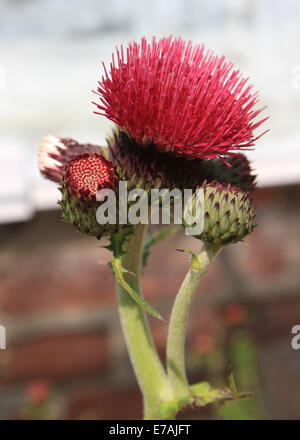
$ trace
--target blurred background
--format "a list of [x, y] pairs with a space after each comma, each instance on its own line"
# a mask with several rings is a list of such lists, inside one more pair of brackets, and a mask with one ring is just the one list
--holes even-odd
[[[300, 323], [300, 139], [299, 121], [300, 101], [300, 1], [293, 0], [0, 0], [0, 325], [6, 326], [7, 350], [0, 350], [0, 419], [59, 419], [133, 419], [141, 417], [141, 397], [130, 366], [120, 328], [112, 276], [107, 264], [111, 256], [93, 240], [77, 234], [67, 225], [61, 223], [57, 203], [59, 194], [55, 185], [42, 179], [37, 169], [36, 158], [40, 139], [47, 133], [103, 145], [112, 125], [105, 118], [94, 114], [93, 93], [102, 74], [101, 61], [109, 62], [115, 46], [142, 37], [174, 35], [200, 43], [233, 61], [259, 90], [262, 104], [269, 106], [264, 115], [272, 116], [264, 126], [272, 130], [258, 142], [256, 151], [247, 153], [258, 175], [259, 187], [256, 194], [258, 228], [245, 243], [231, 246], [221, 253], [202, 282], [190, 318], [187, 339], [187, 362], [191, 382], [206, 380], [215, 386], [226, 386], [230, 365], [240, 391], [254, 391], [253, 400], [226, 405], [220, 414], [214, 407], [184, 412], [182, 418], [300, 419], [300, 351], [291, 348], [292, 327]], [[198, 250], [200, 243], [179, 232], [164, 243], [154, 248], [144, 275], [145, 298], [167, 318], [176, 292], [188, 267], [188, 257], [175, 251], [182, 247]], [[166, 339], [166, 326], [151, 319], [156, 344], [163, 359]]]

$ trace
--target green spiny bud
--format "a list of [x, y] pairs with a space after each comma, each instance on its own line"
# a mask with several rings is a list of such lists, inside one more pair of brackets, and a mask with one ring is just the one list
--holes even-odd
[[58, 203], [61, 207], [63, 212], [62, 217], [63, 221], [70, 224], [80, 232], [90, 236], [96, 237], [98, 239], [115, 233], [118, 229], [118, 225], [108, 224], [102, 225], [97, 222], [96, 215], [97, 209], [100, 203], [93, 201], [88, 202], [80, 199], [69, 191], [65, 186], [59, 188], [63, 197]]
[[[239, 188], [230, 185], [222, 184], [215, 182], [205, 183], [198, 189], [199, 193], [194, 193], [188, 203], [193, 212], [200, 193], [202, 197], [202, 215], [204, 215], [204, 225], [203, 230], [199, 235], [195, 235], [196, 238], [200, 239], [205, 243], [218, 246], [224, 246], [231, 243], [236, 243], [252, 232], [255, 226], [255, 209], [249, 193], [243, 191]], [[187, 224], [184, 218], [183, 222], [185, 227], [190, 227], [191, 225]]]
[[95, 154], [83, 154], [70, 161], [67, 166], [63, 181], [63, 184], [60, 190], [62, 194], [62, 199], [59, 203], [63, 211], [62, 219], [73, 226], [79, 231], [88, 235], [93, 236], [99, 239], [103, 236], [108, 236], [115, 232], [119, 229], [119, 225], [107, 223], [103, 225], [97, 222], [96, 213], [100, 204], [97, 200], [97, 194], [100, 189], [116, 189], [117, 178], [110, 162], [106, 160], [102, 155]]

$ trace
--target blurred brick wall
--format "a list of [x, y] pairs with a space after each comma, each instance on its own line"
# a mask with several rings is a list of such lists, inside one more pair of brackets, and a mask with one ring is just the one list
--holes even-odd
[[[0, 350], [0, 418], [65, 418], [132, 419], [141, 417], [141, 397], [131, 370], [120, 329], [112, 274], [107, 264], [111, 256], [96, 241], [77, 234], [68, 225], [61, 223], [59, 211], [38, 213], [30, 223], [0, 226], [0, 323], [7, 328], [7, 350]], [[196, 361], [218, 346], [226, 349], [226, 341], [233, 328], [243, 327], [254, 339], [258, 355], [257, 361], [264, 402], [270, 418], [300, 418], [300, 352], [292, 350], [290, 343], [292, 326], [300, 323], [300, 186], [258, 190], [255, 197], [258, 205], [257, 229], [247, 241], [224, 249], [215, 261], [201, 284], [190, 316], [187, 341], [189, 373], [193, 380], [207, 380], [207, 371]], [[182, 247], [199, 250], [201, 243], [181, 233], [153, 248], [144, 276], [143, 286], [146, 299], [168, 319], [174, 296], [188, 267], [188, 256], [175, 250]], [[167, 330], [167, 326], [151, 318], [155, 341], [163, 359]], [[221, 363], [216, 362], [225, 379], [230, 360], [225, 358]], [[188, 415], [195, 417], [205, 417], [205, 413]]]

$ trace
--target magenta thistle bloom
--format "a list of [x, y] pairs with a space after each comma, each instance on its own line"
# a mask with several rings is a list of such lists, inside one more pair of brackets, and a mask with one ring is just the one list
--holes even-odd
[[203, 45], [193, 46], [191, 42], [186, 43], [179, 38], [168, 37], [157, 41], [153, 38], [150, 44], [143, 37], [141, 43], [131, 42], [125, 51], [123, 47], [117, 50], [117, 62], [113, 56], [109, 72], [105, 71], [96, 93], [100, 96], [100, 103], [95, 103], [101, 112], [95, 112], [106, 116], [141, 144], [153, 142], [159, 151], [170, 152], [195, 158], [208, 159], [232, 154], [236, 151], [251, 147], [260, 136], [255, 137], [253, 131], [268, 118], [256, 121], [256, 117], [264, 109], [254, 110], [254, 106], [258, 101], [257, 93], [252, 93], [252, 87], [238, 70], [234, 69], [232, 63], [226, 62], [224, 56], [219, 57], [206, 50]]

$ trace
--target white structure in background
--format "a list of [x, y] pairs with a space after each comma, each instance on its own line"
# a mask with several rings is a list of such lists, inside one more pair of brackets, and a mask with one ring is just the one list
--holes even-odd
[[2, 325], [0, 325], [0, 349], [6, 349], [6, 330], [4, 326]]
[[5, 67], [1, 66], [0, 67], [0, 91], [6, 89], [7, 81], [6, 75], [6, 71]]

